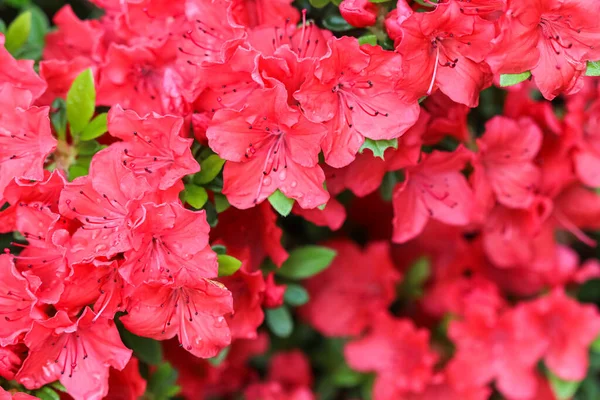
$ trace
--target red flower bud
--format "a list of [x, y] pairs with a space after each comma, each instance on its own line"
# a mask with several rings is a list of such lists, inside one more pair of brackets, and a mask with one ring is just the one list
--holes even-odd
[[377, 15], [377, 8], [374, 4], [367, 0], [344, 0], [339, 7], [340, 12], [343, 18], [350, 24], [356, 27], [360, 28], [374, 25], [376, 23]]

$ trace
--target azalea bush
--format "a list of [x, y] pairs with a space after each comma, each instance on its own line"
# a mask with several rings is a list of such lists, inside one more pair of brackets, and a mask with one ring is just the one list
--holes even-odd
[[600, 398], [600, 267], [597, 246], [600, 232], [600, 2], [593, 0], [96, 0], [65, 3], [59, 1], [3, 0], [0, 5], [0, 230], [0, 399], [87, 400], [105, 399], [386, 400], [596, 400]]

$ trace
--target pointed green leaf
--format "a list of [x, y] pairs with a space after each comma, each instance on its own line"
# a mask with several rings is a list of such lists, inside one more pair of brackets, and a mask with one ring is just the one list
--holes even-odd
[[89, 174], [89, 162], [87, 165], [83, 164], [76, 164], [78, 163], [74, 164], [69, 167], [68, 176], [69, 180], [72, 181], [77, 178], [83, 176], [85, 176]]
[[0, 33], [1, 33], [5, 34], [6, 32], [7, 27], [6, 26], [5, 22], [1, 19], [0, 20]]
[[558, 400], [567, 400], [572, 398], [577, 391], [580, 385], [581, 385], [581, 381], [567, 381], [563, 380], [550, 371], [548, 369], [547, 374], [550, 384], [555, 395]]
[[94, 79], [92, 70], [88, 68], [78, 75], [73, 82], [67, 94], [66, 104], [67, 112], [67, 119], [70, 126], [71, 134], [75, 136], [81, 133], [90, 121], [95, 111], [96, 92], [94, 85]]
[[328, 29], [335, 32], [342, 32], [351, 30], [355, 28], [346, 21], [340, 14], [338, 9], [334, 7], [335, 8], [328, 8], [326, 11], [322, 21], [323, 26]]
[[431, 275], [431, 268], [429, 260], [423, 257], [416, 260], [406, 273], [402, 282], [401, 287], [402, 293], [409, 298], [419, 298], [422, 294], [424, 285]]
[[176, 385], [178, 375], [177, 372], [169, 363], [166, 362], [159, 365], [148, 380], [145, 398], [156, 400], [167, 400], [172, 398], [180, 391], [180, 387]]
[[520, 83], [528, 79], [532, 76], [531, 72], [527, 71], [519, 74], [502, 74], [500, 77], [500, 86], [505, 87], [512, 86]]
[[27, 11], [22, 13], [8, 26], [5, 38], [5, 47], [12, 55], [27, 42], [31, 29], [31, 23], [32, 15], [30, 11]]
[[321, 272], [328, 267], [336, 256], [336, 252], [329, 248], [321, 246], [309, 245], [293, 250], [280, 269], [276, 270], [276, 274], [285, 278], [298, 280], [307, 278], [315, 275]]
[[120, 331], [121, 338], [124, 344], [134, 352], [135, 356], [145, 363], [152, 365], [157, 365], [162, 362], [163, 356], [162, 348], [160, 342], [149, 338], [138, 336], [123, 328]]
[[211, 246], [212, 250], [218, 255], [222, 255], [226, 254], [226, 246], [218, 244]]
[[240, 269], [242, 262], [236, 258], [228, 255], [223, 254], [219, 254], [217, 260], [218, 258], [218, 273], [220, 277], [228, 276], [232, 275]]
[[588, 61], [585, 75], [588, 76], [600, 76], [600, 61]]
[[101, 145], [95, 140], [90, 140], [81, 142], [77, 145], [77, 156], [91, 156], [95, 154], [107, 146]]
[[373, 34], [367, 34], [358, 38], [358, 40], [360, 45], [368, 44], [373, 46], [377, 45], [377, 36]]
[[284, 301], [291, 306], [295, 306], [296, 307], [301, 306], [305, 304], [309, 301], [309, 295], [305, 288], [298, 284], [288, 284], [285, 291], [284, 296]]
[[107, 113], [101, 113], [96, 116], [84, 129], [80, 136], [80, 140], [87, 141], [95, 139], [103, 135], [108, 130], [107, 125]]
[[283, 338], [289, 337], [293, 330], [293, 320], [291, 315], [289, 311], [286, 306], [282, 306], [274, 309], [268, 309], [265, 311], [266, 319], [266, 323], [270, 330], [277, 336]]
[[330, 0], [309, 0], [309, 3], [314, 7], [318, 8], [322, 8], [326, 6], [326, 5], [330, 3]]
[[201, 161], [201, 168], [199, 172], [194, 175], [194, 183], [200, 185], [208, 183], [212, 181], [218, 175], [222, 168], [226, 160], [221, 159], [218, 155], [214, 154]]
[[268, 199], [271, 204], [276, 211], [281, 215], [285, 217], [289, 215], [293, 207], [294, 199], [287, 198], [278, 188]]
[[185, 185], [184, 197], [184, 201], [189, 204], [193, 207], [197, 209], [201, 209], [206, 203], [208, 199], [208, 195], [206, 189], [200, 186], [192, 184]]
[[226, 358], [230, 350], [230, 347], [226, 347], [221, 350], [217, 356], [210, 358], [207, 359], [208, 362], [215, 367], [218, 367]]
[[56, 132], [59, 139], [65, 140], [66, 132], [67, 121], [66, 110], [66, 104], [64, 100], [60, 98], [56, 98], [52, 103], [51, 107], [54, 111], [50, 116], [51, 122]]
[[45, 386], [33, 392], [36, 398], [43, 400], [60, 400], [60, 395], [55, 391], [51, 388], [47, 386]]
[[385, 151], [389, 148], [398, 149], [398, 139], [386, 140], [377, 140], [377, 141], [367, 138], [358, 152], [363, 153], [365, 149], [369, 149], [373, 154], [373, 156], [378, 157], [384, 160], [384, 155]]
[[214, 196], [214, 200], [215, 206], [217, 213], [220, 213], [226, 210], [230, 207], [230, 204], [225, 196], [219, 193], [215, 193]]

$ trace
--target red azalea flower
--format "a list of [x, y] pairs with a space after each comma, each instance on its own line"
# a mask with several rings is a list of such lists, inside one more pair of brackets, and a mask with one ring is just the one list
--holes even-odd
[[268, 370], [268, 379], [272, 381], [276, 381], [288, 387], [301, 386], [308, 387], [312, 386], [313, 378], [309, 361], [306, 355], [301, 351], [296, 349], [284, 352], [280, 352], [276, 354], [271, 358]]
[[334, 198], [331, 198], [327, 203], [324, 209], [320, 210], [319, 208], [311, 209], [304, 209], [295, 203], [292, 209], [292, 213], [301, 216], [308, 221], [318, 226], [322, 226], [327, 227], [333, 231], [340, 229], [346, 219], [346, 210], [340, 202]]
[[329, 131], [322, 145], [326, 162], [335, 167], [342, 167], [350, 163], [366, 138], [377, 140], [398, 138], [417, 122], [419, 111], [418, 103], [404, 97], [404, 93], [395, 88], [395, 83], [403, 75], [401, 58], [395, 53], [385, 51], [378, 47], [370, 46], [359, 47], [357, 39], [345, 37], [340, 39], [333, 38], [329, 41], [330, 53], [320, 60], [314, 75], [308, 79], [294, 96], [309, 119], [316, 122], [328, 122]]
[[77, 219], [82, 225], [74, 234], [72, 238], [72, 245], [70, 258], [72, 262], [90, 261], [99, 256], [111, 257], [131, 248], [130, 233], [133, 222], [128, 220], [130, 213], [130, 202], [140, 199], [150, 187], [144, 177], [137, 177], [122, 163], [121, 154], [117, 149], [110, 147], [94, 155], [91, 163], [89, 175], [78, 178], [66, 185], [65, 189], [61, 192], [59, 207], [61, 214], [69, 218]]
[[284, 294], [288, 285], [282, 284], [278, 284], [275, 282], [274, 273], [269, 273], [265, 281], [265, 291], [263, 303], [264, 307], [269, 308], [275, 308], [279, 307], [283, 304], [284, 300]]
[[261, 271], [247, 272], [244, 258], [242, 258], [243, 262], [242, 268], [232, 276], [218, 279], [231, 291], [233, 298], [233, 307], [234, 313], [226, 317], [231, 333], [233, 339], [255, 339], [257, 336], [257, 330], [264, 320], [264, 313], [262, 307], [266, 289], [266, 284]]
[[[60, 60], [56, 59], [41, 61], [39, 67], [40, 76], [43, 78], [47, 85], [47, 89], [37, 102], [37, 104], [46, 105], [50, 105], [57, 97], [65, 98], [75, 78], [83, 71], [91, 66], [90, 60], [84, 57], [77, 57], [67, 60]], [[92, 65], [92, 70], [95, 76], [96, 67]]]
[[531, 398], [537, 389], [536, 372], [536, 364], [542, 356], [546, 345], [542, 338], [544, 333], [538, 330], [532, 314], [521, 306], [498, 314], [489, 310], [467, 313], [464, 319], [450, 322], [448, 334], [456, 347], [456, 353], [447, 368], [452, 386], [460, 389], [475, 385], [482, 386], [494, 380], [499, 391], [504, 395], [519, 398]]
[[417, 393], [423, 392], [433, 375], [433, 367], [439, 357], [429, 347], [429, 331], [424, 329], [417, 329], [410, 320], [393, 318], [386, 314], [379, 313], [373, 321], [372, 328], [364, 337], [350, 342], [345, 348], [345, 356], [348, 363], [353, 369], [366, 372], [376, 372], [377, 376], [373, 390], [375, 399], [393, 399], [412, 392]]
[[591, 187], [600, 187], [600, 101], [594, 101], [590, 104], [579, 96], [568, 103], [568, 112], [565, 118], [566, 129], [575, 135], [576, 145], [576, 149], [573, 158], [576, 173], [581, 182]]
[[355, 27], [362, 28], [375, 25], [378, 11], [377, 6], [368, 0], [343, 0], [339, 6], [340, 13], [345, 20], [351, 25]]
[[398, 0], [396, 4], [396, 8], [389, 12], [385, 19], [384, 24], [387, 33], [390, 38], [397, 44], [402, 37], [402, 23], [409, 17], [413, 14], [413, 10], [406, 0]]
[[427, 222], [431, 218], [450, 225], [463, 226], [470, 222], [472, 209], [473, 195], [465, 177], [460, 172], [471, 158], [471, 154], [462, 147], [451, 153], [436, 151], [423, 158], [420, 164], [405, 169], [405, 180], [394, 189], [393, 201], [394, 209], [394, 235], [392, 240], [397, 243], [403, 243], [415, 237], [422, 232]]
[[108, 393], [109, 366], [120, 370], [125, 367], [133, 352], [122, 344], [114, 322], [106, 318], [95, 318], [95, 314], [87, 307], [76, 322], [71, 321], [64, 311], [60, 311], [53, 317], [45, 321], [37, 321], [24, 340], [31, 351], [15, 379], [29, 389], [35, 389], [52, 382], [58, 380], [67, 388], [69, 394], [76, 400], [100, 400]]
[[116, 261], [109, 263], [107, 262], [102, 265], [97, 266], [90, 264], [78, 264], [73, 267], [73, 274], [64, 281], [64, 291], [55, 307], [65, 311], [71, 316], [77, 315], [86, 305], [92, 304], [95, 314], [94, 321], [102, 317], [112, 319], [117, 311], [124, 311], [126, 303], [126, 292], [131, 288], [123, 280], [118, 272], [118, 263]]
[[90, 19], [83, 21], [78, 18], [73, 11], [70, 5], [65, 5], [53, 16], [53, 22], [57, 26], [57, 30], [49, 33], [45, 36], [45, 43], [43, 55], [43, 60], [69, 61], [81, 56], [88, 60], [88, 65], [90, 65], [102, 57], [104, 50], [102, 48], [103, 30], [97, 20]]
[[247, 271], [257, 271], [267, 256], [278, 266], [282, 265], [289, 255], [280, 243], [283, 233], [276, 223], [277, 215], [269, 204], [263, 203], [247, 210], [241, 210], [231, 207], [219, 215], [219, 224], [210, 231], [212, 242], [219, 242], [225, 244], [228, 253], [241, 258], [247, 259]]
[[[43, 94], [47, 86], [45, 82], [33, 70], [34, 60], [15, 60], [11, 54], [4, 48], [5, 36], [0, 33], [0, 64], [2, 67], [0, 70], [0, 92], [8, 89], [1, 89], [2, 85], [7, 83], [16, 88], [31, 92], [32, 100], [36, 99]], [[5, 93], [1, 95], [3, 98], [8, 97], [5, 101], [9, 100], [12, 96]]]
[[177, 335], [182, 346], [188, 351], [198, 357], [207, 358], [214, 357], [231, 342], [231, 335], [224, 315], [233, 312], [231, 293], [220, 283], [205, 279], [199, 279], [195, 282], [184, 286], [165, 285], [155, 286], [145, 284], [137, 288], [131, 295], [131, 300], [127, 310], [128, 314], [120, 319], [126, 328], [136, 335], [162, 340], [169, 339]]
[[281, 25], [285, 23], [296, 24], [299, 19], [299, 11], [291, 5], [293, 0], [233, 0], [232, 12], [234, 20], [239, 24], [251, 28], [267, 24], [272, 25]]
[[286, 101], [287, 95], [281, 85], [273, 88], [255, 91], [248, 99], [248, 104], [239, 112], [231, 110], [218, 110], [207, 132], [210, 147], [227, 161], [224, 171], [224, 192], [231, 204], [238, 208], [246, 209], [260, 203], [279, 188], [287, 197], [296, 199], [302, 208], [314, 208], [327, 202], [329, 195], [322, 187], [325, 177], [318, 163], [319, 145], [325, 134], [325, 129], [322, 125], [310, 122], [299, 112], [289, 107]]
[[[491, 389], [484, 386], [477, 386], [466, 388], [463, 390], [458, 390], [449, 383], [447, 377], [443, 374], [439, 374], [433, 377], [432, 381], [422, 393], [413, 393], [404, 395], [400, 397], [395, 397], [397, 395], [392, 391], [388, 394], [394, 397], [387, 397], [383, 395], [375, 400], [441, 400], [489, 400], [491, 393]], [[535, 400], [543, 400], [537, 398]]]
[[374, 242], [368, 245], [364, 251], [360, 250], [357, 245], [349, 241], [340, 240], [327, 243], [327, 247], [337, 250], [337, 255], [329, 268], [317, 276], [307, 281], [306, 287], [310, 295], [311, 301], [301, 309], [303, 317], [320, 332], [327, 336], [343, 336], [358, 335], [371, 324], [373, 314], [386, 309], [391, 303], [395, 296], [395, 286], [401, 277], [391, 261], [388, 244], [381, 242]]
[[430, 95], [438, 88], [454, 101], [475, 108], [479, 101], [479, 92], [492, 84], [492, 75], [489, 65], [483, 60], [491, 49], [495, 31], [493, 24], [478, 17], [464, 14], [457, 0], [438, 5], [434, 11], [425, 13], [414, 13], [402, 23], [402, 37], [395, 50], [402, 56], [407, 69], [405, 83], [408, 87], [421, 95]]
[[133, 249], [124, 253], [125, 260], [120, 267], [119, 271], [126, 281], [136, 286], [145, 283], [159, 282], [164, 283], [171, 283], [175, 280], [180, 283], [193, 282], [201, 278], [215, 278], [218, 274], [218, 267], [215, 254], [208, 245], [208, 234], [210, 229], [206, 220], [205, 211], [194, 212], [184, 208], [178, 203], [167, 203], [159, 205], [148, 203], [141, 206], [141, 211], [144, 215], [142, 222], [132, 230]]
[[147, 386], [145, 381], [140, 374], [139, 369], [139, 363], [137, 358], [131, 356], [131, 358], [123, 370], [119, 370], [112, 368], [110, 369], [109, 378], [109, 390], [105, 400], [137, 400], [144, 395]]
[[32, 99], [31, 93], [14, 87], [10, 84], [1, 84], [0, 89], [0, 199], [6, 187], [13, 178], [22, 178], [30, 180], [44, 180], [44, 165], [47, 155], [55, 149], [57, 141], [52, 135], [48, 116], [49, 108], [30, 107]]
[[122, 163], [137, 176], [144, 176], [151, 185], [161, 190], [167, 190], [184, 177], [200, 171], [199, 165], [193, 157], [190, 150], [192, 139], [185, 139], [180, 136], [184, 119], [170, 116], [160, 116], [154, 113], [141, 117], [133, 111], [125, 111], [118, 105], [109, 110], [108, 121], [108, 127], [110, 135], [122, 139], [124, 143], [113, 144], [112, 147], [116, 148], [123, 152]]
[[447, 136], [453, 137], [461, 142], [468, 142], [471, 138], [467, 119], [470, 109], [468, 106], [453, 101], [440, 90], [427, 97], [422, 104], [424, 109], [430, 114], [429, 123], [423, 134], [423, 140], [425, 144], [433, 145], [438, 143]]
[[0, 387], [0, 400], [34, 400], [38, 399], [38, 398], [23, 392], [8, 392], [4, 390], [4, 389]]
[[536, 340], [541, 343], [548, 340], [548, 347], [544, 355], [545, 364], [552, 372], [562, 379], [569, 381], [582, 381], [585, 377], [589, 362], [588, 357], [589, 345], [600, 335], [600, 315], [595, 307], [591, 305], [583, 305], [566, 295], [563, 289], [555, 289], [548, 296], [544, 296], [525, 306], [535, 314], [535, 319], [542, 337]]
[[41, 312], [34, 308], [38, 300], [29, 289], [27, 282], [16, 269], [11, 256], [3, 253], [0, 257], [0, 315], [2, 315], [2, 322], [0, 325], [0, 346], [11, 345], [17, 343], [17, 339], [21, 334], [30, 330], [34, 320], [45, 316]]
[[28, 348], [22, 343], [15, 345], [9, 345], [0, 347], [0, 377], [10, 380], [14, 379], [14, 378], [21, 366], [27, 354]]
[[263, 383], [256, 383], [248, 386], [244, 392], [244, 398], [247, 400], [314, 400], [315, 398], [312, 392], [307, 388], [299, 388], [287, 390], [278, 382], [265, 382]]
[[575, 93], [583, 87], [582, 76], [586, 69], [586, 61], [600, 59], [600, 22], [593, 16], [600, 12], [600, 4], [594, 2], [590, 3], [577, 0], [557, 1], [552, 0], [544, 1], [508, 0], [506, 12], [500, 22], [500, 32], [494, 52], [486, 59], [497, 73], [519, 73], [530, 70], [538, 87], [545, 98], [550, 100], [562, 93]]
[[[528, 209], [534, 201], [541, 176], [540, 170], [533, 162], [542, 144], [542, 132], [532, 120], [524, 118], [516, 121], [505, 117], [495, 117], [486, 123], [486, 130], [482, 138], [477, 140], [479, 150], [478, 157], [475, 158], [473, 179], [474, 185], [486, 187], [486, 191], [492, 191], [499, 202], [507, 207]], [[487, 202], [493, 203], [493, 198]]]
[[187, 106], [183, 101], [182, 88], [185, 85], [175, 69], [176, 53], [166, 45], [160, 48], [151, 48], [143, 46], [135, 46], [129, 47], [113, 43], [108, 49], [104, 63], [99, 69], [99, 76], [97, 88], [97, 101], [99, 105], [111, 106], [119, 104], [126, 109], [131, 109], [143, 115], [155, 111], [178, 115], [183, 113]]

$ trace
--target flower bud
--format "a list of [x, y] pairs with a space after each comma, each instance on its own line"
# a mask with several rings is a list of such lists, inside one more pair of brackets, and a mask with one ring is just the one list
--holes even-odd
[[374, 25], [376, 23], [377, 15], [377, 7], [368, 0], [344, 0], [339, 7], [340, 12], [343, 18], [350, 24], [355, 27], [361, 28]]

